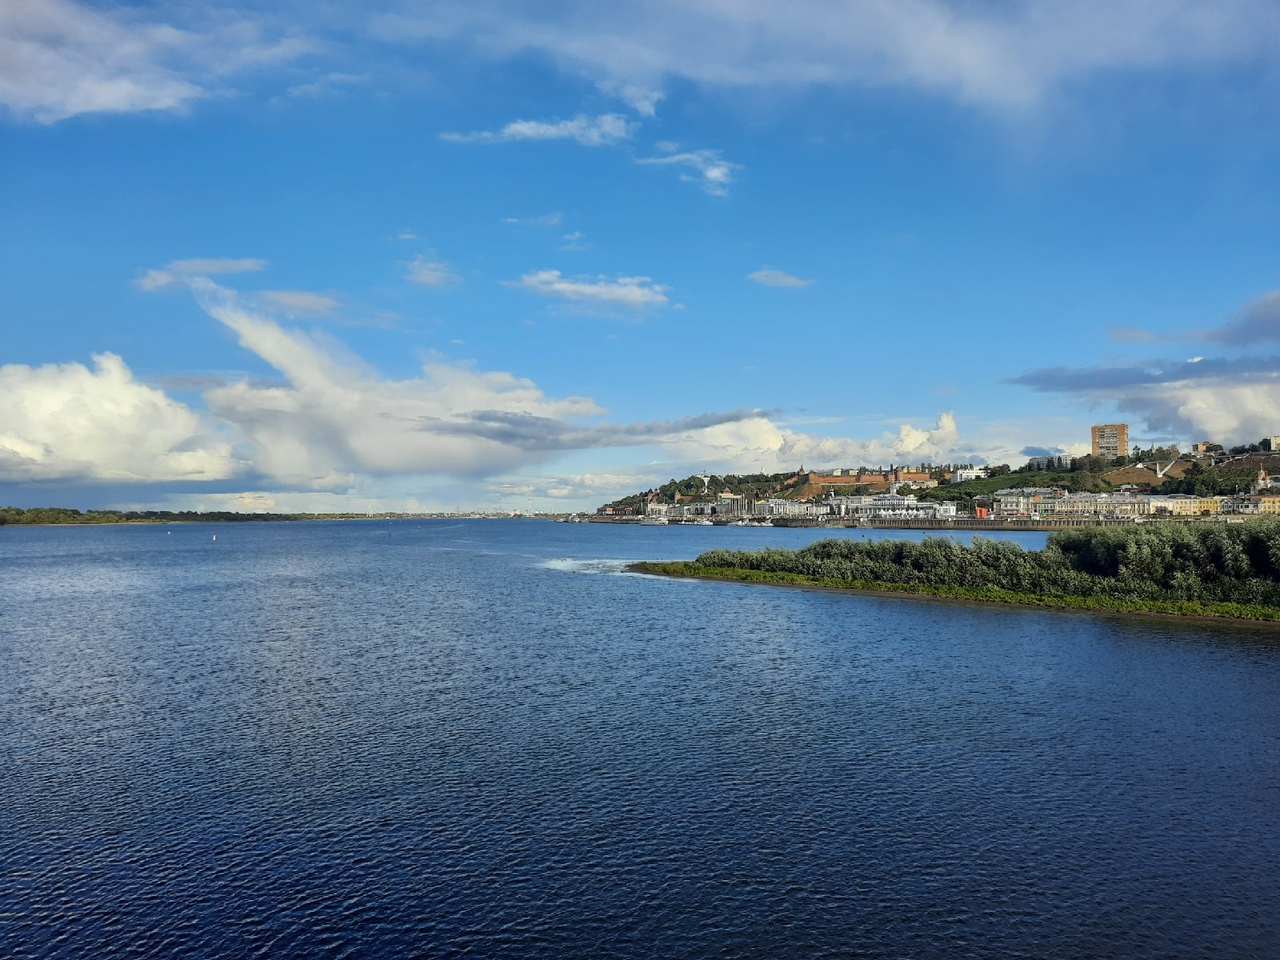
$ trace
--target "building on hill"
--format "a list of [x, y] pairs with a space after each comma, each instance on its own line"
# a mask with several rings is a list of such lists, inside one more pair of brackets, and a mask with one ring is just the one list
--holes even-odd
[[951, 483], [960, 483], [973, 480], [987, 479], [990, 470], [986, 467], [975, 467], [973, 468], [958, 468], [953, 471], [951, 478]]
[[1106, 460], [1112, 460], [1118, 457], [1127, 456], [1129, 452], [1128, 441], [1128, 424], [1102, 424], [1091, 426], [1091, 451], [1093, 456]]
[[805, 483], [816, 486], [834, 486], [881, 485], [886, 486], [896, 483], [911, 483], [926, 485], [932, 478], [929, 471], [900, 467], [892, 467], [888, 469], [846, 468], [839, 468], [823, 472], [811, 471], [803, 475], [802, 479]]
[[1041, 472], [1053, 470], [1069, 470], [1073, 458], [1067, 454], [1059, 454], [1057, 455], [1036, 456], [1029, 458], [1027, 466], [1030, 472]]

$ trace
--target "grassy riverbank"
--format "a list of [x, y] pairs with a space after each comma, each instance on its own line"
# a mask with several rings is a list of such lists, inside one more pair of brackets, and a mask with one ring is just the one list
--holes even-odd
[[1191, 526], [1175, 524], [1152, 524], [1115, 529], [1078, 529], [1054, 533], [1043, 551], [1025, 551], [1011, 542], [977, 538], [968, 546], [946, 538], [926, 538], [923, 542], [824, 540], [800, 550], [710, 551], [691, 561], [637, 563], [632, 569], [651, 574], [936, 597], [947, 599], [1083, 609], [1280, 622], [1280, 519], [1266, 518], [1240, 524]]

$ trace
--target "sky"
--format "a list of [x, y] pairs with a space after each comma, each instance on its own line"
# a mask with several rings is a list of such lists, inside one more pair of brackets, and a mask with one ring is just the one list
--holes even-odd
[[212, 510], [585, 510], [676, 476], [930, 462], [1022, 464], [1031, 454], [1088, 452], [1090, 423], [1127, 422], [1135, 444], [1248, 443], [1280, 432], [1280, 13], [1275, 0], [788, 0], [642, 0], [624, 5], [558, 0], [107, 2], [1, 0], [0, 22], [0, 504]]

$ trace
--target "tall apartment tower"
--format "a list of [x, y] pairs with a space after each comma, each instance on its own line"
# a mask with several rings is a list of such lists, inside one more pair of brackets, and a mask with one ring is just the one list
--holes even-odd
[[1129, 452], [1128, 441], [1128, 424], [1104, 424], [1091, 426], [1092, 455], [1108, 461], [1121, 456], [1127, 456]]

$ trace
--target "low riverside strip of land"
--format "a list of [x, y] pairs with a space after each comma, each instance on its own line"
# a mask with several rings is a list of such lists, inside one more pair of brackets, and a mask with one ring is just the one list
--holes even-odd
[[1149, 524], [1136, 527], [1077, 529], [1054, 533], [1043, 551], [1026, 551], [1012, 542], [977, 538], [968, 546], [947, 538], [926, 538], [923, 542], [824, 540], [797, 551], [774, 549], [755, 551], [712, 550], [691, 561], [639, 562], [630, 567], [637, 572], [670, 576], [794, 586], [964, 601], [1280, 623], [1280, 520], [1268, 518], [1239, 524], [1198, 527], [1176, 524]]

